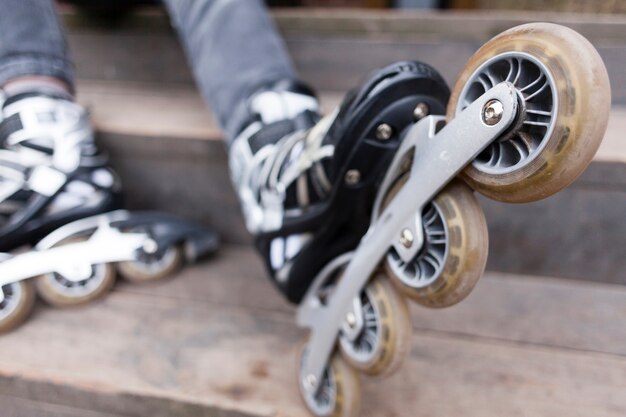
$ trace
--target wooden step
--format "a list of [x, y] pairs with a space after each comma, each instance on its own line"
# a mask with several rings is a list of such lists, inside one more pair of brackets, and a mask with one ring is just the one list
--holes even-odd
[[[150, 84], [109, 82], [84, 82], [79, 85], [79, 99], [91, 108], [102, 146], [111, 155], [113, 165], [122, 176], [129, 207], [133, 209], [156, 209], [169, 211], [215, 227], [227, 242], [250, 242], [228, 177], [226, 153], [215, 121], [194, 89]], [[623, 218], [626, 205], [626, 146], [622, 133], [626, 128], [626, 108], [613, 108], [605, 140], [590, 167], [574, 184], [560, 194], [541, 202], [522, 205], [510, 205], [482, 199], [490, 229], [490, 250], [489, 267], [494, 270], [555, 276], [626, 284], [626, 258], [623, 245], [626, 228]], [[328, 112], [339, 102], [341, 95], [337, 93], [326, 93], [321, 95], [324, 111]]]
[[[0, 338], [0, 404], [4, 415], [15, 416], [203, 416], [307, 416], [300, 402], [295, 383], [295, 348], [304, 335], [294, 324], [294, 308], [283, 301], [265, 277], [259, 260], [248, 247], [225, 247], [218, 256], [204, 264], [188, 268], [174, 279], [144, 287], [121, 283], [105, 301], [76, 310], [57, 310], [41, 306], [24, 328]], [[415, 416], [415, 409], [430, 417], [457, 415], [483, 417], [498, 416], [569, 417], [575, 415], [601, 417], [622, 417], [626, 411], [626, 330], [619, 319], [626, 314], [626, 289], [606, 284], [578, 283], [566, 280], [488, 273], [467, 301], [445, 311], [411, 307], [414, 331], [410, 357], [398, 373], [385, 380], [363, 378], [363, 416]]]
[[[433, 65], [451, 86], [470, 56], [485, 42], [497, 34], [513, 26], [534, 21], [550, 21], [571, 27], [590, 39], [599, 51], [607, 66], [612, 83], [612, 99], [615, 104], [626, 104], [626, 73], [622, 70], [626, 65], [626, 16], [620, 15], [612, 16], [499, 11], [433, 12], [344, 10], [279, 9], [271, 13], [284, 37], [291, 56], [303, 79], [319, 90], [344, 92], [355, 85], [372, 70], [399, 60], [416, 59]], [[161, 9], [149, 9], [127, 17], [111, 26], [94, 26], [94, 22], [76, 14], [73, 10], [66, 10], [64, 15], [78, 76], [83, 79], [149, 82], [192, 85], [193, 78], [186, 63], [186, 59], [166, 16]]]

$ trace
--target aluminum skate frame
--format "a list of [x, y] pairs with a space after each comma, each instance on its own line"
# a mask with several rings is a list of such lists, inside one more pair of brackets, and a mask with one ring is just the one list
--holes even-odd
[[[507, 82], [502, 82], [486, 92], [440, 130], [439, 126], [446, 122], [443, 116], [428, 116], [411, 127], [396, 154], [379, 189], [373, 211], [371, 225], [356, 250], [338, 257], [321, 271], [308, 291], [297, 312], [297, 321], [300, 326], [310, 329], [310, 338], [300, 372], [301, 384], [308, 392], [316, 392], [345, 321], [346, 316], [353, 311], [353, 301], [364, 287], [390, 248], [394, 247], [404, 262], [415, 258], [424, 241], [421, 219], [422, 208], [449, 182], [484, 149], [510, 127], [518, 114], [519, 100], [514, 86]], [[400, 173], [407, 160], [407, 152], [414, 151], [408, 180], [386, 208], [379, 214], [379, 209], [387, 191]], [[502, 105], [503, 111], [498, 122], [488, 126], [483, 120], [483, 109], [490, 100], [498, 100]], [[348, 264], [328, 298], [322, 303], [318, 294], [336, 268]], [[408, 249], [399, 239], [405, 228], [409, 230], [415, 239]]]

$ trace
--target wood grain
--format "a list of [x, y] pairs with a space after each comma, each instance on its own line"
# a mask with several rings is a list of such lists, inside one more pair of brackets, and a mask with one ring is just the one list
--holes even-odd
[[[112, 414], [143, 416], [306, 416], [294, 386], [295, 346], [304, 334], [294, 326], [293, 311], [275, 292], [265, 278], [258, 261], [249, 249], [229, 248], [210, 263], [188, 269], [175, 279], [152, 286], [121, 285], [106, 301], [80, 310], [53, 310], [41, 307], [29, 325], [0, 339], [0, 405], [9, 398]], [[503, 278], [490, 274], [465, 303], [454, 309], [439, 312], [414, 309], [415, 332], [410, 360], [397, 375], [382, 381], [364, 379], [364, 416], [547, 416], [623, 416], [626, 411], [626, 397], [622, 394], [626, 383], [626, 338], [616, 322], [623, 317], [626, 292], [607, 285], [588, 284], [574, 285], [567, 281], [510, 276]]]

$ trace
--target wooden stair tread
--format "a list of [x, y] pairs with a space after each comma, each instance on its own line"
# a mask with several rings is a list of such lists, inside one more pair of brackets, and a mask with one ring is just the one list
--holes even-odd
[[[25, 327], [0, 339], [0, 403], [9, 398], [43, 405], [69, 406], [98, 413], [127, 415], [305, 416], [294, 382], [295, 350], [304, 333], [294, 325], [294, 309], [277, 294], [265, 277], [259, 260], [250, 248], [226, 247], [217, 258], [185, 270], [175, 279], [148, 286], [119, 285], [114, 293], [104, 301], [79, 310], [55, 310], [42, 307]], [[385, 381], [364, 378], [364, 416], [413, 416], [417, 410], [427, 416], [466, 416], [527, 415], [552, 417], [576, 415], [621, 416], [626, 412], [626, 397], [622, 396], [626, 377], [626, 329], [618, 324], [626, 311], [626, 290], [606, 284], [574, 283], [563, 280], [488, 273], [471, 297], [456, 307], [438, 312], [413, 307], [414, 333], [410, 358], [400, 372]]]

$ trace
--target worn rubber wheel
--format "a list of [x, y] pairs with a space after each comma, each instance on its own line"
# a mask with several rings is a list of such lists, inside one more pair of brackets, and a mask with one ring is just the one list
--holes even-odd
[[318, 417], [356, 417], [359, 415], [361, 396], [360, 380], [356, 371], [349, 365], [345, 362], [340, 354], [334, 353], [331, 358], [330, 363], [324, 372], [323, 379], [320, 384], [317, 391], [313, 394], [308, 391], [304, 388], [305, 378], [301, 371], [301, 366], [307, 347], [304, 343], [299, 352], [298, 363], [298, 377], [301, 396], [308, 410], [314, 415]]
[[157, 281], [171, 274], [182, 266], [184, 258], [183, 251], [180, 246], [171, 246], [159, 256], [147, 254], [142, 254], [139, 260], [119, 262], [117, 268], [121, 275], [127, 280], [134, 283], [141, 283]]
[[492, 39], [478, 50], [463, 69], [453, 90], [447, 109], [447, 116], [450, 120], [490, 88], [503, 81], [511, 82], [516, 88], [520, 104], [520, 115], [508, 131], [488, 146], [463, 172], [462, 176], [472, 188], [493, 199], [508, 202], [530, 202], [550, 196], [570, 184], [590, 163], [604, 135], [610, 111], [610, 89], [607, 71], [597, 51], [584, 37], [569, 28], [549, 23], [533, 23], [519, 26], [506, 31]]
[[14, 329], [23, 323], [30, 315], [33, 309], [35, 301], [35, 292], [31, 280], [24, 280], [14, 283], [8, 284], [2, 287], [2, 291], [4, 295], [4, 300], [0, 302], [0, 334]]
[[[56, 307], [68, 307], [81, 305], [100, 298], [109, 293], [113, 286], [116, 278], [115, 269], [111, 264], [98, 264], [92, 266], [91, 272], [90, 276], [85, 279], [78, 282], [74, 282], [68, 279], [61, 274], [54, 272], [42, 275], [36, 278], [36, 287], [39, 294], [46, 302]], [[56, 246], [83, 241], [89, 237], [72, 237], [58, 243]]]
[[[457, 303], [469, 295], [484, 271], [488, 253], [488, 230], [482, 209], [472, 190], [463, 181], [455, 180], [446, 186], [422, 211], [422, 222], [424, 234], [424, 242], [422, 248], [410, 262], [404, 262], [393, 248], [387, 255], [384, 264], [385, 269], [392, 281], [402, 292], [421, 305], [437, 308], [450, 306]], [[382, 206], [386, 206], [397, 193], [406, 181], [408, 173], [403, 175], [392, 187]]]
[[339, 348], [347, 362], [356, 369], [365, 373], [373, 375], [387, 375], [396, 370], [405, 358], [410, 346], [411, 322], [405, 299], [397, 291], [383, 273], [377, 273], [360, 294], [361, 315], [363, 319], [363, 327], [355, 339], [351, 340], [342, 332], [339, 337]]

